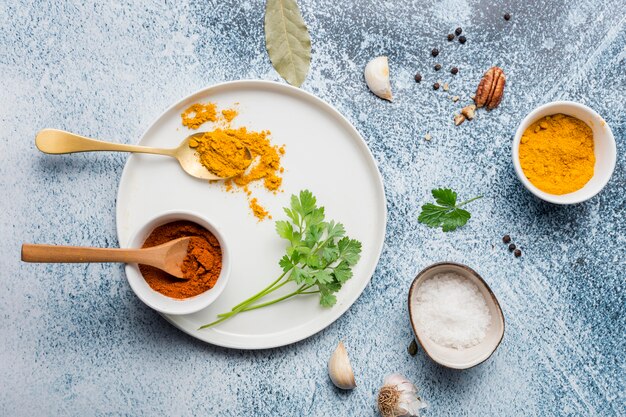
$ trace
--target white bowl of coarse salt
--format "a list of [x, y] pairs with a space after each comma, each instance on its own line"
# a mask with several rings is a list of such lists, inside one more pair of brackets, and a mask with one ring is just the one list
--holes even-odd
[[428, 267], [419, 273], [410, 287], [408, 304], [411, 323], [417, 340], [429, 357], [441, 365], [456, 369], [466, 369], [477, 365], [488, 359], [499, 345], [503, 337], [505, 328], [504, 317], [497, 299], [485, 281], [472, 269], [464, 265], [453, 263], [438, 263]]

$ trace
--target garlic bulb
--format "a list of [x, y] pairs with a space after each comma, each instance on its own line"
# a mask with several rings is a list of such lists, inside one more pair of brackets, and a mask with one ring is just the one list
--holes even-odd
[[417, 388], [403, 376], [397, 373], [388, 375], [385, 379], [382, 387], [379, 392], [378, 399], [378, 407], [380, 412], [383, 417], [419, 416], [419, 410], [426, 407], [426, 403], [422, 401], [417, 395]]
[[331, 356], [328, 363], [328, 370], [330, 378], [334, 384], [338, 388], [347, 390], [355, 388], [356, 384], [354, 374], [344, 344], [340, 341], [336, 349]]
[[392, 95], [389, 77], [389, 73], [388, 58], [385, 56], [381, 56], [371, 60], [366, 66], [364, 74], [367, 85], [372, 92], [379, 97], [392, 102]]

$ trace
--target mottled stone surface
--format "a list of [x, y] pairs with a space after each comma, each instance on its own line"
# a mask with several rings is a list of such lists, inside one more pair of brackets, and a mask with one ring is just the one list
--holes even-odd
[[[120, 265], [27, 265], [19, 263], [19, 245], [24, 241], [85, 245], [117, 245], [114, 212], [116, 193], [126, 155], [100, 154], [47, 157], [35, 151], [33, 135], [44, 126], [61, 128], [132, 144], [163, 110], [184, 95], [216, 82], [246, 78], [278, 80], [263, 49], [263, 1], [71, 1], [0, 3], [0, 275], [0, 415], [255, 415], [346, 416], [375, 414], [375, 394], [385, 374], [398, 370], [416, 383], [429, 406], [427, 416], [614, 416], [626, 414], [626, 339], [625, 254], [626, 20], [623, 0], [541, 0], [494, 2], [479, 0], [382, 2], [300, 1], [313, 41], [313, 65], [303, 88], [334, 104], [363, 134], [379, 164], [386, 185], [389, 219], [386, 242], [378, 270], [362, 296], [343, 317], [323, 332], [294, 345], [274, 350], [247, 352], [211, 347], [179, 332], [132, 295]], [[517, 181], [510, 160], [511, 139], [521, 118], [536, 106], [557, 99], [577, 100], [597, 110], [613, 129], [618, 145], [617, 169], [607, 188], [590, 202], [561, 208], [537, 201]], [[496, 354], [485, 364], [461, 373], [440, 368], [421, 353], [411, 358], [405, 350], [412, 338], [405, 302], [408, 286], [419, 269], [443, 259], [466, 263], [481, 272], [498, 296], [507, 319], [505, 339]], [[467, 102], [483, 70], [496, 64], [504, 68], [509, 78], [504, 100], [499, 108], [455, 129], [450, 118], [457, 108], [445, 92], [431, 90], [433, 81], [450, 82], [450, 93]], [[470, 206], [474, 216], [466, 227], [448, 235], [416, 223], [417, 210], [435, 186], [453, 186], [465, 199], [480, 193], [486, 197]], [[344, 339], [357, 373], [358, 388], [350, 393], [338, 392], [327, 379], [325, 362], [338, 339]], [[382, 102], [367, 91], [361, 73], [368, 59], [384, 53], [390, 57], [395, 102]], [[525, 250], [522, 259], [514, 259], [499, 240], [507, 232]], [[447, 42], [445, 36], [461, 25], [468, 43]], [[424, 75], [421, 85], [412, 80], [416, 70]], [[429, 56], [433, 46], [442, 51], [436, 60]], [[454, 65], [461, 69], [455, 77], [447, 70]], [[435, 62], [444, 65], [439, 73], [432, 71]], [[508, 23], [501, 16], [507, 11], [513, 15]]]

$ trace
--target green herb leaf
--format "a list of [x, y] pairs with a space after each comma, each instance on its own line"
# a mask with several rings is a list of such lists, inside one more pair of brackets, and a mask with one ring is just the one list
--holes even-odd
[[338, 282], [342, 284], [352, 277], [352, 272], [350, 266], [346, 261], [343, 261], [340, 263], [335, 267], [333, 272], [334, 276]]
[[292, 211], [291, 209], [287, 208], [283, 208], [284, 211], [292, 222], [292, 223], [296, 224], [296, 225], [300, 223], [300, 219], [298, 214], [297, 211]]
[[303, 273], [304, 281], [307, 285], [312, 286], [316, 285], [316, 276], [312, 273], [308, 271], [304, 270]]
[[344, 226], [340, 223], [336, 223], [332, 221], [328, 223], [327, 230], [328, 238], [340, 238], [344, 236], [345, 235], [345, 231]]
[[279, 236], [283, 238], [291, 241], [292, 240], [294, 236], [294, 232], [293, 227], [291, 223], [287, 221], [277, 221], [275, 225], [276, 230]]
[[313, 212], [316, 208], [316, 199], [309, 190], [304, 190], [299, 193], [300, 208], [301, 214], [305, 215], [305, 216]]
[[439, 227], [442, 222], [442, 218], [450, 209], [446, 207], [441, 207], [431, 203], [428, 203], [422, 206], [422, 211], [418, 217], [418, 221], [431, 227]]
[[453, 231], [466, 224], [471, 217], [471, 213], [459, 207], [477, 199], [482, 198], [482, 195], [456, 205], [457, 193], [449, 189], [433, 189], [432, 194], [439, 206], [431, 203], [423, 204], [421, 212], [418, 217], [418, 221], [430, 227], [441, 227], [444, 232]]
[[306, 260], [306, 263], [310, 268], [315, 269], [320, 268], [322, 264], [319, 256], [315, 254], [311, 254], [313, 255], [308, 256]]
[[307, 246], [312, 247], [320, 240], [324, 232], [324, 228], [318, 224], [316, 225], [312, 225], [307, 228], [305, 240]]
[[295, 248], [296, 252], [302, 255], [308, 255], [311, 253], [311, 249], [309, 247], [305, 246], [296, 246]]
[[333, 245], [329, 244], [324, 247], [321, 249], [322, 257], [329, 265], [335, 261], [339, 258], [339, 250], [336, 245], [332, 244]]
[[325, 216], [323, 207], [319, 208], [315, 207], [310, 213], [304, 216], [304, 222], [310, 227], [320, 227], [323, 231], [325, 227], [324, 220]]
[[286, 272], [290, 270], [294, 266], [290, 259], [286, 254], [285, 256], [283, 256], [279, 262], [279, 264], [283, 271]]
[[361, 242], [345, 237], [338, 242], [338, 246], [340, 253], [340, 257], [344, 259], [351, 267], [356, 264], [360, 258], [361, 246]]
[[322, 284], [327, 284], [331, 282], [332, 282], [333, 278], [330, 271], [324, 270], [317, 270], [319, 271], [315, 272], [314, 276], [317, 281]]
[[336, 299], [335, 295], [328, 293], [326, 294], [321, 294], [320, 299], [320, 304], [324, 307], [331, 307], [335, 305], [336, 303]]
[[433, 196], [436, 200], [437, 204], [448, 207], [453, 207], [456, 205], [457, 197], [457, 193], [449, 189], [435, 189], [431, 191]]
[[339, 282], [335, 280], [332, 281], [325, 285], [325, 287], [329, 292], [333, 293], [338, 291], [341, 289], [342, 283]]
[[469, 219], [471, 218], [471, 214], [467, 211], [459, 208], [453, 210], [446, 214], [444, 221], [442, 223], [442, 229], [444, 232], [453, 231], [462, 226], [466, 224]]
[[304, 22], [297, 4], [296, 0], [267, 0], [265, 14], [265, 32], [266, 48], [273, 66], [280, 75], [290, 84], [299, 87], [304, 81], [309, 69], [311, 57], [311, 42], [308, 30]]
[[292, 271], [290, 275], [290, 278], [297, 284], [301, 284], [304, 280], [305, 278], [303, 269], [297, 266], [294, 266]]

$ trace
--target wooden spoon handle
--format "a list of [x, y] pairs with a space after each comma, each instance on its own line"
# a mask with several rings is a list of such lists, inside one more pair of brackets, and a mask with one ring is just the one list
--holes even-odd
[[36, 145], [39, 150], [45, 153], [52, 154], [62, 154], [78, 152], [99, 151], [115, 151], [157, 154], [170, 156], [174, 156], [174, 150], [168, 149], [163, 149], [123, 144], [100, 141], [57, 129], [43, 129], [37, 135], [35, 139]]
[[137, 250], [121, 249], [63, 246], [36, 244], [22, 244], [21, 260], [25, 262], [62, 263], [77, 263], [106, 262], [141, 263], [146, 260], [146, 253]]

